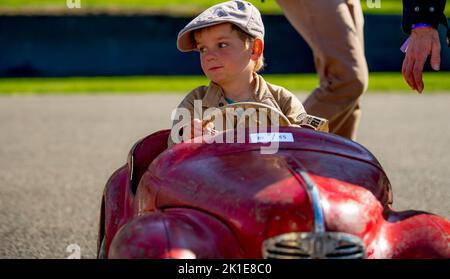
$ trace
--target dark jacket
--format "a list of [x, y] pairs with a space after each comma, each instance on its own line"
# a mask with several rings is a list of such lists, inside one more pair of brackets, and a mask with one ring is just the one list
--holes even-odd
[[439, 24], [443, 24], [447, 29], [447, 43], [450, 47], [449, 41], [450, 35], [450, 30], [447, 19], [444, 13], [446, 2], [446, 0], [403, 0], [403, 9], [402, 28], [405, 33], [410, 34], [411, 32], [411, 28], [413, 24], [428, 24], [437, 29]]

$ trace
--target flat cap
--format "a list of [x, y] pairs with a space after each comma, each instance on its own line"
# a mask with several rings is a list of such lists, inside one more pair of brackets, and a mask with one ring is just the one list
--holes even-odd
[[265, 31], [260, 12], [255, 6], [248, 2], [235, 0], [237, 1], [229, 1], [212, 6], [200, 14], [189, 23], [179, 32], [177, 40], [177, 48], [183, 52], [187, 52], [196, 49], [196, 44], [191, 32], [202, 28], [228, 22], [237, 26], [252, 37], [258, 37], [263, 39]]

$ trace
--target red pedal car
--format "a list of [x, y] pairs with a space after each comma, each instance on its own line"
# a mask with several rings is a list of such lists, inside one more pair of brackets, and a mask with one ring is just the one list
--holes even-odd
[[[437, 215], [413, 210], [396, 212], [391, 209], [392, 193], [389, 181], [382, 167], [373, 155], [359, 144], [335, 135], [309, 129], [281, 126], [274, 135], [284, 135], [275, 154], [262, 154], [261, 147], [267, 146], [266, 142], [253, 141], [255, 133], [246, 128], [244, 143], [181, 143], [167, 149], [167, 140], [171, 130], [163, 130], [150, 135], [136, 143], [129, 153], [128, 162], [112, 175], [106, 185], [103, 196], [98, 239], [98, 258], [219, 258], [223, 259], [254, 258], [306, 259], [311, 258], [351, 259], [364, 258], [450, 258], [450, 222]], [[219, 136], [227, 134], [236, 137], [235, 130], [222, 132]]]

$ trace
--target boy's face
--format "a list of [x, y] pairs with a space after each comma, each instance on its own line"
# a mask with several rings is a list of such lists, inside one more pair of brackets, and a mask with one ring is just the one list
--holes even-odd
[[242, 75], [251, 75], [253, 71], [254, 65], [252, 54], [252, 48], [251, 44], [244, 42], [239, 36], [237, 31], [232, 29], [231, 23], [225, 23], [202, 29], [194, 34], [197, 45], [197, 49], [200, 53], [201, 66], [203, 71], [208, 78], [220, 85], [234, 80], [238, 77], [242, 78]]

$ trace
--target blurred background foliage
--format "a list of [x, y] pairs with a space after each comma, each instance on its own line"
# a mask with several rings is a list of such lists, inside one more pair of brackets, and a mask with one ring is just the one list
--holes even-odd
[[[150, 76], [82, 77], [50, 78], [0, 78], [0, 94], [79, 94], [106, 93], [121, 94], [133, 92], [140, 93], [183, 92], [201, 84], [208, 84], [207, 79], [203, 76], [168, 76], [148, 75]], [[0, 15], [32, 15], [36, 14], [43, 15], [47, 14], [52, 15], [77, 13], [82, 14], [160, 14], [180, 16], [192, 16], [215, 4], [222, 2], [224, 0], [197, 0], [193, 1], [179, 0], [79, 0], [81, 4], [81, 9], [68, 9], [67, 1], [73, 2], [78, 0], [0, 0]], [[371, 73], [369, 91], [378, 92], [392, 92], [397, 91], [410, 92], [399, 70], [398, 72], [387, 72]], [[281, 84], [293, 91], [304, 91], [308, 92], [318, 85], [318, 80], [316, 74], [286, 74], [284, 75], [265, 75], [266, 79], [272, 83]], [[402, 0], [380, 0], [380, 8], [370, 8], [370, 4], [377, 0], [362, 0], [361, 5], [365, 14], [390, 15], [402, 15]], [[426, 81], [426, 90], [442, 93], [450, 91], [450, 83], [445, 81], [448, 76], [448, 72], [426, 72], [424, 77]], [[283, 14], [275, 0], [248, 0], [260, 9], [263, 14], [273, 14], [278, 15]], [[450, 8], [448, 3], [445, 14], [449, 15]]]
[[[129, 12], [144, 13], [165, 13], [189, 15], [198, 13], [206, 8], [218, 3], [223, 2], [222, 0], [197, 0], [193, 1], [179, 0], [80, 0], [81, 6], [78, 12], [91, 12], [99, 11], [115, 13], [125, 13]], [[59, 12], [67, 12], [66, 0], [0, 0], [0, 15], [2, 10], [5, 11], [21, 13], [32, 13], [38, 11]], [[360, 0], [364, 13], [377, 14], [401, 14], [402, 10], [402, 0], [379, 0], [380, 8], [370, 8], [372, 3], [376, 3], [376, 0]], [[266, 0], [263, 2], [260, 0], [250, 0], [250, 2], [260, 9], [263, 14], [281, 14], [281, 11], [275, 0]], [[68, 0], [72, 2], [77, 0]]]

